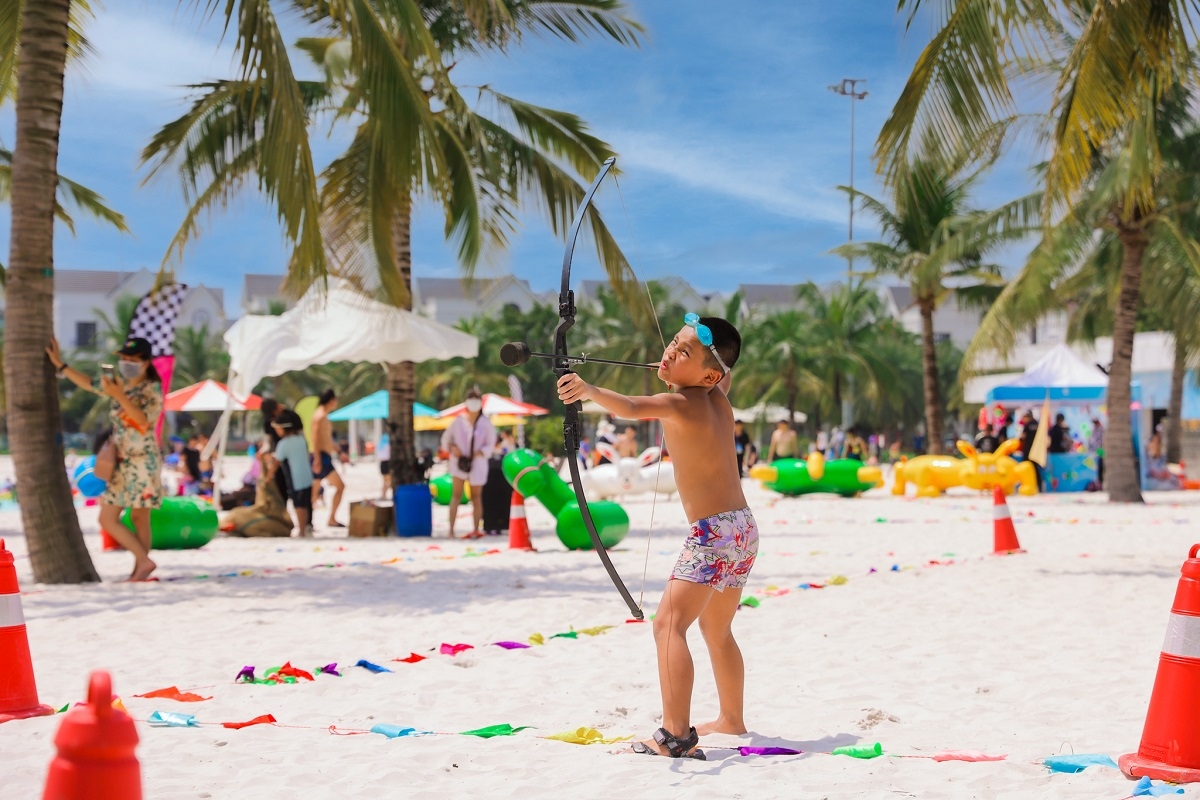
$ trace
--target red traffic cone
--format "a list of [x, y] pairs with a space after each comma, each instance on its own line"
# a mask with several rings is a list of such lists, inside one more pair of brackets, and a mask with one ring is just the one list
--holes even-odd
[[51, 764], [42, 800], [142, 800], [140, 767], [134, 752], [139, 738], [133, 720], [123, 711], [113, 708], [111, 680], [109, 673], [101, 670], [92, 673], [89, 681], [88, 702], [68, 712], [55, 737], [58, 754]]
[[1192, 547], [1181, 569], [1181, 574], [1173, 604], [1139, 748], [1136, 754], [1122, 755], [1118, 761], [1121, 771], [1132, 777], [1148, 777], [1177, 783], [1200, 782], [1200, 717], [1195, 713], [1200, 703], [1200, 543]]
[[994, 528], [994, 547], [993, 554], [1008, 554], [1025, 552], [1020, 546], [1004, 493], [1001, 487], [997, 486], [994, 489], [994, 506], [993, 510]]
[[101, 535], [102, 549], [105, 551], [111, 551], [123, 549], [121, 545], [105, 530], [101, 529]]
[[0, 723], [23, 718], [53, 714], [54, 710], [46, 705], [39, 704], [13, 556], [4, 546], [4, 540], [0, 538]]
[[514, 489], [510, 507], [509, 532], [509, 548], [521, 550], [535, 550], [531, 542], [530, 531], [527, 522], [523, 496]]

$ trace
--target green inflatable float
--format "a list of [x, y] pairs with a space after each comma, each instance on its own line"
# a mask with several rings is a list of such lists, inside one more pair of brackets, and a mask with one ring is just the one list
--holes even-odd
[[[439, 505], [448, 506], [452, 498], [453, 476], [446, 474], [433, 479], [429, 483], [430, 492], [433, 500]], [[470, 503], [470, 484], [464, 481], [460, 503]]]
[[853, 497], [882, 484], [881, 470], [877, 467], [863, 465], [861, 461], [853, 459], [838, 459], [827, 461], [818, 453], [813, 453], [806, 460], [790, 459], [779, 459], [769, 465], [761, 464], [751, 468], [750, 477], [763, 483], [763, 487], [787, 496], [795, 496], [813, 493], [832, 493], [847, 497]]
[[[537, 498], [557, 519], [556, 532], [564, 546], [572, 550], [593, 549], [593, 544], [585, 525], [573, 489], [557, 474], [548, 461], [532, 450], [524, 449], [511, 452], [503, 458], [502, 467], [505, 477], [521, 496]], [[587, 504], [604, 549], [610, 549], [622, 541], [629, 529], [629, 517], [622, 507], [612, 501], [598, 500]]]
[[[165, 497], [160, 508], [151, 511], [151, 530], [152, 548], [160, 550], [200, 548], [207, 544], [218, 534], [218, 515], [210, 503], [195, 497]], [[128, 509], [122, 517], [122, 523], [133, 529]]]

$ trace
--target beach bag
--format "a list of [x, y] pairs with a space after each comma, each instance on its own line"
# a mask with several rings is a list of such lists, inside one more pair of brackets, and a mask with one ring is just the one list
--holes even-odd
[[474, 445], [476, 429], [475, 425], [473, 425], [468, 455], [458, 457], [458, 466], [459, 470], [466, 473], [470, 473], [473, 465], [474, 453]]
[[102, 445], [96, 455], [93, 473], [95, 477], [107, 483], [112, 479], [120, 459], [119, 452], [111, 436]]

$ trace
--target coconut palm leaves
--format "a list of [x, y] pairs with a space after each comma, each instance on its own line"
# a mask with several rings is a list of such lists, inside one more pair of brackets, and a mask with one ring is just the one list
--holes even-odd
[[[20, 48], [19, 35], [22, 11], [26, 0], [0, 0], [0, 105], [15, 100], [17, 87], [17, 61]], [[68, 64], [84, 58], [93, 51], [84, 33], [84, 27], [94, 14], [89, 0], [73, 0], [70, 6], [70, 14], [68, 26], [67, 56]]]
[[[891, 363], [879, 351], [879, 330], [887, 315], [879, 295], [862, 283], [840, 286], [828, 293], [823, 293], [811, 282], [798, 288], [798, 298], [802, 311], [808, 315], [812, 323], [809, 334], [815, 372], [821, 376], [827, 389], [834, 414], [843, 409], [843, 399], [850, 400], [855, 389], [877, 409], [885, 391], [894, 384], [895, 372]], [[849, 425], [853, 420], [843, 419], [843, 424]]]
[[[935, 33], [922, 52], [877, 142], [876, 155], [890, 183], [902, 175], [923, 135], [931, 132], [952, 148], [974, 147], [988, 129], [1016, 115], [1015, 84], [1051, 60], [1059, 65], [1051, 96], [1051, 153], [1046, 172], [1045, 208], [1080, 195], [1090, 178], [1094, 153], [1128, 136], [1130, 122], [1144, 118], [1146, 105], [1157, 105], [1171, 87], [1193, 71], [1189, 49], [1200, 14], [1200, 7], [1185, 0], [1123, 0], [1119, 3], [1084, 0], [899, 0], [897, 9], [906, 13], [909, 28], [924, 10], [930, 15]], [[1127, 215], [1153, 203], [1153, 184], [1164, 163], [1152, 142], [1132, 168], [1121, 213]]]
[[923, 152], [912, 159], [891, 187], [890, 203], [853, 190], [864, 211], [876, 217], [882, 233], [881, 241], [844, 244], [833, 251], [840, 255], [868, 260], [876, 275], [892, 274], [908, 284], [922, 319], [927, 432], [930, 452], [940, 452], [942, 435], [941, 398], [933, 324], [933, 311], [953, 294], [974, 287], [994, 286], [1003, 282], [999, 267], [987, 261], [988, 256], [1004, 245], [1021, 238], [1040, 223], [1040, 194], [1024, 197], [990, 212], [971, 209], [969, 197], [982, 169], [974, 166], [974, 157], [965, 151], [947, 160], [945, 149], [926, 133]]
[[[68, 209], [73, 208], [96, 219], [107, 223], [123, 233], [131, 233], [123, 215], [109, 207], [98, 193], [64, 176], [59, 174], [55, 210], [55, 218], [67, 226], [71, 233], [75, 234], [75, 221]], [[10, 202], [12, 183], [12, 151], [0, 148], [0, 203]], [[3, 269], [0, 265], [0, 281], [3, 281]]]

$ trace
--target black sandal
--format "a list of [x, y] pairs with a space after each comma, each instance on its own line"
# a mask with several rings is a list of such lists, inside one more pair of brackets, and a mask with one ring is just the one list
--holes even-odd
[[[704, 752], [699, 749], [692, 750], [698, 743], [699, 739], [696, 729], [692, 726], [687, 737], [682, 740], [671, 734], [664, 728], [659, 728], [653, 735], [654, 741], [661, 746], [666, 747], [670, 758], [689, 758], [697, 760], [707, 760]], [[658, 751], [639, 741], [631, 745], [634, 753], [656, 756], [661, 755]]]

